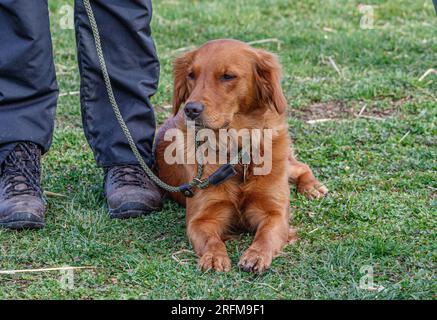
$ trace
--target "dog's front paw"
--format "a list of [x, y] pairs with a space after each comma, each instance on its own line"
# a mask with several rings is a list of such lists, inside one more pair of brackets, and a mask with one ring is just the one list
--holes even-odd
[[226, 272], [230, 271], [231, 267], [231, 261], [227, 254], [223, 253], [207, 252], [199, 259], [198, 265], [200, 269], [200, 270], [205, 271], [214, 270], [218, 272]]
[[262, 273], [269, 269], [272, 262], [272, 256], [257, 249], [249, 248], [243, 255], [240, 260], [238, 265], [240, 269], [249, 272]]
[[304, 195], [309, 199], [319, 199], [325, 197], [328, 193], [329, 191], [326, 186], [325, 186], [318, 181], [316, 180], [314, 181], [301, 186], [300, 184], [298, 187], [298, 192]]

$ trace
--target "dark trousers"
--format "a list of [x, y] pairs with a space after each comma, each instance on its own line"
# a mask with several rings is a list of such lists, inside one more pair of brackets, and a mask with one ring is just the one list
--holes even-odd
[[[50, 33], [47, 0], [0, 0], [0, 164], [18, 141], [29, 141], [40, 145], [44, 152], [48, 151], [52, 140], [55, 113], [58, 94]], [[98, 24], [108, 71], [110, 75], [115, 95], [124, 118], [143, 157], [150, 164], [152, 160], [152, 147], [155, 131], [155, 117], [149, 99], [156, 92], [159, 79], [159, 63], [151, 34], [150, 23], [152, 15], [152, 0], [90, 0]], [[80, 97], [83, 125], [86, 137], [93, 151], [98, 165], [106, 166], [137, 163], [115, 118], [109, 101], [100, 70], [91, 29], [82, 0], [75, 0], [75, 24], [79, 69], [81, 78]]]

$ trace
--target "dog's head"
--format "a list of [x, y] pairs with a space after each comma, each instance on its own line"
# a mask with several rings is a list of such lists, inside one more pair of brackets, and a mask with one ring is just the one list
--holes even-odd
[[187, 53], [181, 57], [176, 59], [174, 66], [174, 85], [173, 102], [174, 114], [178, 113], [180, 106], [185, 103], [184, 111], [186, 117], [199, 123], [208, 128], [215, 129], [226, 128], [231, 124], [235, 114], [263, 113], [269, 108], [280, 114], [286, 110], [286, 101], [280, 84], [281, 68], [275, 56], [266, 51], [253, 48], [242, 42], [234, 40], [215, 40], [207, 43], [198, 49]]

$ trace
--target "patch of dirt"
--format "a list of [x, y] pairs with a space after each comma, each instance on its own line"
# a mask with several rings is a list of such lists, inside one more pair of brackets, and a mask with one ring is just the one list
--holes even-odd
[[381, 120], [392, 117], [399, 113], [399, 107], [403, 104], [411, 99], [411, 96], [394, 101], [390, 101], [389, 106], [382, 108], [378, 103], [379, 101], [368, 103], [360, 101], [347, 102], [343, 101], [332, 101], [321, 103], [317, 103], [306, 106], [299, 109], [289, 109], [288, 114], [289, 117], [306, 121], [349, 119], [360, 117], [365, 118], [372, 118]]
[[[380, 120], [392, 117], [398, 114], [401, 106], [407, 102], [412, 100], [412, 96], [408, 96], [401, 99], [388, 101], [384, 99], [372, 101], [373, 102], [355, 101], [344, 101], [336, 100], [325, 102], [312, 104], [296, 109], [289, 109], [288, 114], [289, 118], [298, 119], [309, 122], [320, 122], [332, 120], [353, 119], [359, 117]], [[172, 114], [172, 106], [168, 104], [162, 106], [158, 105], [154, 106], [155, 111], [158, 116], [158, 122], [161, 123]], [[380, 106], [384, 103], [384, 107]]]

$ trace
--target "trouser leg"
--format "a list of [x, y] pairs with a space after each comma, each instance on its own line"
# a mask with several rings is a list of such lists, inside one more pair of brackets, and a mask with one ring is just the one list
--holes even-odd
[[29, 141], [37, 144], [45, 151], [49, 149], [52, 139], [55, 111], [58, 94], [52, 50], [49, 26], [49, 20], [47, 0], [0, 0], [0, 164], [18, 141]]
[[[159, 64], [154, 43], [151, 36], [150, 24], [152, 13], [152, 5], [151, 0], [90, 0], [99, 29], [105, 59], [115, 95], [122, 114], [143, 157], [150, 165], [152, 161], [152, 147], [155, 131], [155, 117], [150, 101], [151, 96], [156, 92], [159, 79]], [[84, 5], [82, 0], [75, 0], [75, 22], [79, 67], [81, 78], [81, 107], [85, 134], [99, 166], [107, 166], [138, 163], [130, 149], [127, 140], [117, 122], [108, 98], [97, 56], [94, 40]]]

